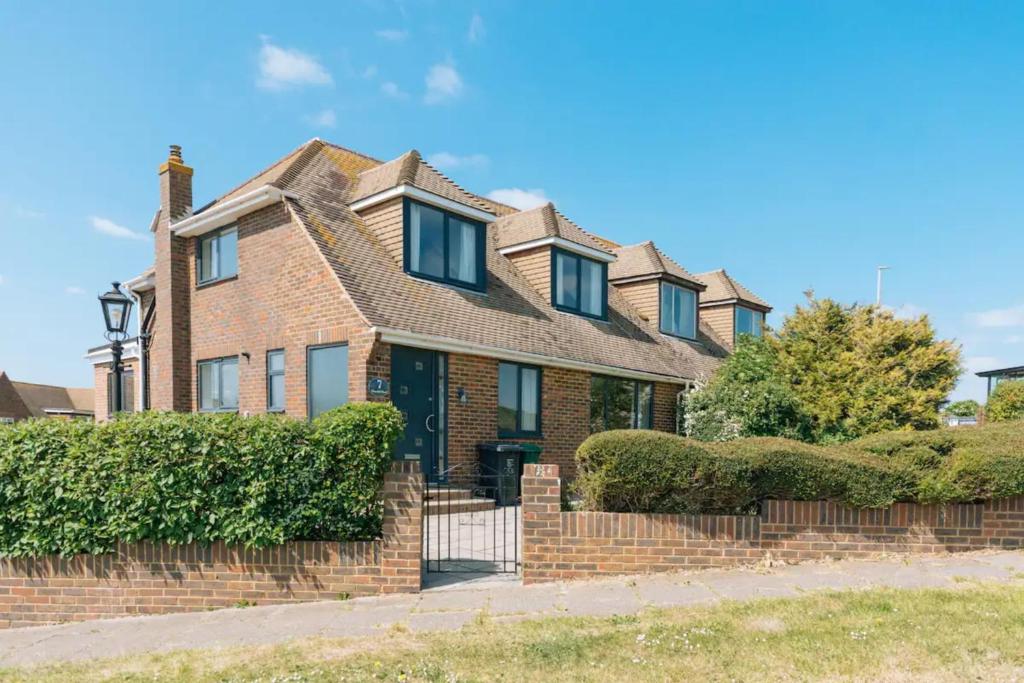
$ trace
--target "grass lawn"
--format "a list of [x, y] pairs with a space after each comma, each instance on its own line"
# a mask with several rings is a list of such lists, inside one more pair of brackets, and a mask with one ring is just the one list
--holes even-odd
[[812, 594], [805, 597], [724, 604], [710, 608], [649, 611], [635, 617], [591, 618], [555, 618], [511, 624], [484, 617], [457, 633], [414, 635], [395, 628], [378, 638], [357, 640], [305, 640], [282, 646], [182, 652], [35, 669], [0, 671], [0, 681], [263, 681], [267, 682], [338, 681], [630, 681], [731, 680], [982, 681], [1024, 680], [1024, 587], [964, 584], [956, 590], [838, 592]]

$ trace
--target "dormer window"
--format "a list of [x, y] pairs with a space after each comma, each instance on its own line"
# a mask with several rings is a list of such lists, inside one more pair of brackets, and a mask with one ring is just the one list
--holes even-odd
[[486, 287], [485, 243], [486, 235], [486, 225], [431, 206], [405, 199], [404, 259], [405, 271], [417, 277], [483, 291]]
[[695, 339], [697, 327], [697, 293], [693, 290], [668, 282], [662, 281], [660, 285], [660, 331], [667, 334], [688, 339]]
[[607, 264], [559, 249], [552, 249], [552, 302], [557, 309], [590, 317], [605, 319], [607, 315]]
[[736, 306], [735, 311], [735, 322], [734, 333], [737, 340], [740, 335], [746, 334], [756, 337], [762, 337], [765, 318], [763, 312], [754, 310], [740, 306]]

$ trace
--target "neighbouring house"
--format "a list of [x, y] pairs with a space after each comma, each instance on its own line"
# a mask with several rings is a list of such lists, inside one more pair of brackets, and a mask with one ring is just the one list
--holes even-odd
[[1013, 367], [977, 372], [976, 376], [987, 379], [987, 395], [991, 395], [998, 384], [1005, 381], [1018, 380], [1024, 380], [1024, 366]]
[[[160, 205], [151, 227], [155, 242], [154, 267], [124, 284], [137, 303], [136, 336], [125, 346], [125, 404], [135, 409], [255, 413], [278, 412], [306, 418], [350, 400], [391, 400], [405, 415], [408, 427], [395, 455], [418, 462], [433, 477], [477, 461], [477, 444], [501, 439], [539, 444], [544, 462], [556, 463], [571, 477], [575, 448], [594, 430], [644, 427], [674, 432], [677, 395], [714, 371], [740, 333], [760, 334], [768, 305], [722, 271], [694, 276], [649, 242], [623, 247], [582, 228], [549, 204], [523, 211], [466, 191], [430, 166], [413, 150], [387, 163], [315, 138], [213, 202], [193, 211], [192, 172], [176, 146], [159, 170]], [[95, 409], [98, 420], [110, 416], [110, 348], [98, 346], [86, 355], [95, 368]]]
[[69, 388], [58, 386], [12, 381], [4, 371], [0, 369], [0, 423], [9, 423], [30, 418], [81, 419], [93, 419], [93, 388]]

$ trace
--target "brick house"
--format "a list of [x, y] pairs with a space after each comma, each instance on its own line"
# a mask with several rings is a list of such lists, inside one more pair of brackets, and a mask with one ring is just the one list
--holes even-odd
[[[643, 427], [675, 431], [677, 394], [713, 372], [741, 330], [759, 335], [767, 305], [722, 272], [693, 276], [649, 242], [624, 247], [582, 229], [549, 204], [525, 212], [467, 192], [427, 164], [414, 150], [386, 163], [316, 138], [211, 203], [193, 211], [192, 175], [177, 146], [159, 169], [160, 205], [151, 227], [155, 241], [154, 267], [124, 285], [136, 301], [138, 337], [126, 343], [126, 404], [137, 410], [280, 412], [305, 419], [348, 400], [391, 400], [406, 415], [408, 426], [395, 457], [419, 461], [433, 475], [475, 460], [477, 443], [503, 439], [541, 444], [544, 462], [556, 463], [571, 476], [574, 450], [594, 429]], [[99, 347], [86, 354], [95, 367], [96, 418], [109, 416], [110, 347]], [[738, 311], [742, 308], [761, 314], [755, 325]]]

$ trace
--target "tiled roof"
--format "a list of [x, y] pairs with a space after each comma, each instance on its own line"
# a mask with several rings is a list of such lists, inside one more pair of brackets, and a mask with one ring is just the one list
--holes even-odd
[[[651, 323], [640, 318], [613, 287], [609, 287], [609, 321], [603, 322], [555, 311], [498, 250], [498, 230], [489, 230], [487, 256], [488, 283], [486, 295], [436, 284], [408, 276], [349, 205], [355, 199], [386, 189], [387, 183], [413, 177], [418, 187], [425, 177], [430, 179], [427, 189], [452, 199], [465, 192], [409, 154], [385, 165], [389, 169], [360, 173], [356, 179], [342, 171], [337, 152], [324, 145], [317, 149], [310, 148], [308, 157], [283, 186], [297, 197], [288, 202], [330, 265], [338, 279], [368, 324], [491, 347], [662, 375], [668, 378], [695, 378], [711, 374], [725, 351], [702, 325], [699, 344], [661, 335]], [[577, 229], [576, 240], [590, 236], [552, 209], [542, 207], [540, 219], [527, 217], [532, 229], [549, 229], [552, 213], [556, 229], [567, 233]], [[445, 188], [437, 178], [452, 185]], [[423, 166], [437, 175], [433, 178]]]
[[667, 275], [690, 283], [702, 291], [706, 285], [659, 250], [651, 240], [639, 244], [621, 247], [614, 250], [616, 261], [610, 264], [608, 274], [611, 281], [655, 275], [656, 276]]
[[601, 251], [610, 252], [607, 246], [560, 213], [551, 202], [539, 207], [500, 217], [496, 222], [494, 228], [498, 248], [504, 248], [549, 237], [557, 237]]
[[699, 274], [696, 277], [707, 285], [707, 290], [701, 295], [701, 304], [708, 304], [722, 301], [739, 300], [771, 311], [771, 306], [758, 297], [732, 277], [723, 269]]
[[349, 201], [354, 202], [400, 185], [407, 184], [460, 203], [484, 210], [489, 210], [490, 206], [480, 198], [464, 190], [423, 160], [418, 151], [412, 149], [396, 159], [359, 173], [358, 184]]
[[92, 415], [94, 410], [93, 399], [93, 388], [72, 388], [23, 382], [11, 381], [11, 385], [17, 393], [33, 417], [44, 417], [50, 412], [78, 413]]

